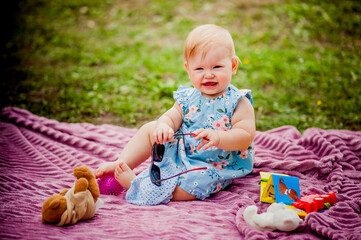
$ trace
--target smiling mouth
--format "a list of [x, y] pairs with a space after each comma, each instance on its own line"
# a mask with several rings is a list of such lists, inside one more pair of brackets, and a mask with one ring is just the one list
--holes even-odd
[[203, 85], [208, 87], [213, 86], [215, 86], [219, 83], [215, 82], [207, 82], [203, 83]]

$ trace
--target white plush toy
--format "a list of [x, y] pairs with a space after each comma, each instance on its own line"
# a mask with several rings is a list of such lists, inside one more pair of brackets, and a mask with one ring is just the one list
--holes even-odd
[[268, 207], [267, 212], [261, 214], [257, 214], [258, 208], [253, 205], [246, 208], [243, 214], [244, 218], [248, 224], [254, 227], [259, 230], [264, 231], [271, 231], [275, 230], [286, 231], [291, 231], [295, 230], [302, 221], [299, 217], [296, 212], [292, 210], [287, 208], [285, 204], [281, 203], [273, 203]]

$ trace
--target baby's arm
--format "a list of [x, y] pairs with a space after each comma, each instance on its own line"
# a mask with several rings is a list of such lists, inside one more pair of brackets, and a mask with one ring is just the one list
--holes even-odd
[[[232, 129], [225, 131], [206, 129], [200, 129], [194, 132], [197, 135], [195, 139], [197, 140], [203, 138], [203, 141], [199, 144], [197, 148], [198, 150], [202, 148], [205, 150], [212, 146], [218, 147], [218, 148], [229, 151], [242, 150], [248, 148], [251, 144], [254, 138], [255, 134], [255, 120], [254, 111], [252, 106], [248, 98], [244, 97], [239, 102], [235, 110], [231, 120], [232, 125]], [[204, 139], [207, 137], [208, 141]]]
[[154, 141], [161, 144], [172, 140], [173, 138], [174, 132], [178, 130], [180, 127], [183, 121], [182, 120], [182, 110], [179, 104], [179, 103], [176, 102], [173, 106], [158, 119], [156, 126], [156, 128], [153, 133]]

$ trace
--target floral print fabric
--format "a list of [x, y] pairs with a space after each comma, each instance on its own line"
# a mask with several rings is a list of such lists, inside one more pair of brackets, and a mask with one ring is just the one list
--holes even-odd
[[[177, 152], [177, 164], [183, 171], [194, 168], [203, 167], [207, 166], [207, 170], [193, 171], [180, 176], [177, 184], [184, 190], [200, 199], [204, 199], [213, 193], [215, 193], [228, 186], [232, 179], [244, 176], [252, 171], [254, 154], [253, 143], [249, 148], [238, 151], [227, 151], [213, 147], [204, 151], [196, 149], [201, 140], [196, 141], [191, 135], [178, 137], [171, 143], [166, 144], [167, 149], [165, 155], [174, 157], [174, 152]], [[208, 128], [226, 131], [232, 128], [231, 119], [240, 98], [247, 97], [253, 103], [250, 90], [245, 89], [239, 90], [232, 85], [229, 86], [222, 96], [209, 99], [202, 96], [201, 92], [193, 88], [181, 87], [178, 91], [174, 92], [174, 98], [181, 106], [183, 113], [183, 123], [179, 132], [187, 133], [192, 132], [200, 128]]]
[[[176, 185], [199, 199], [204, 199], [208, 197], [212, 194], [218, 192], [230, 184], [232, 179], [238, 178], [244, 176], [252, 171], [254, 154], [253, 143], [249, 148], [237, 151], [227, 151], [213, 147], [204, 151], [196, 149], [201, 140], [196, 141], [191, 135], [177, 136], [173, 141], [164, 144], [166, 148], [162, 162], [156, 164], [160, 169], [162, 179], [172, 176], [181, 172], [196, 168], [207, 167], [205, 170], [196, 170], [181, 175], [177, 178], [172, 178], [161, 183], [163, 184], [159, 187], [151, 183], [148, 169], [139, 174], [133, 181], [131, 186], [126, 195], [127, 201], [138, 205], [153, 205], [169, 202]], [[200, 128], [208, 128], [226, 131], [232, 128], [231, 118], [240, 98], [247, 97], [253, 104], [250, 90], [239, 90], [232, 85], [229, 86], [223, 95], [219, 97], [210, 99], [203, 97], [201, 93], [197, 89], [186, 87], [180, 87], [174, 94], [174, 98], [181, 106], [183, 113], [183, 123], [180, 129], [175, 133], [190, 133]]]

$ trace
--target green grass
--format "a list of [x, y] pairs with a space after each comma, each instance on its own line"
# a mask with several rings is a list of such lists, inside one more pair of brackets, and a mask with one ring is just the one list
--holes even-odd
[[302, 131], [310, 127], [361, 130], [361, 67], [361, 3], [357, 1], [318, 1], [314, 0], [294, 1], [194, 1], [190, 0], [178, 1], [122, 1], [80, 0], [76, 1], [44, 0], [23, 1], [19, 1], [13, 32], [2, 53], [3, 80], [1, 84], [1, 107], [12, 106], [23, 108], [42, 116], [68, 122], [91, 122], [96, 124], [107, 123], [128, 127], [138, 127], [150, 120], [157, 118], [173, 104], [172, 93], [180, 85], [190, 85], [183, 63], [182, 54], [184, 41], [189, 31], [200, 24], [214, 23], [229, 29], [234, 39], [237, 54], [243, 63], [231, 82], [238, 87], [252, 89], [258, 130], [263, 131], [285, 125], [292, 125]]

